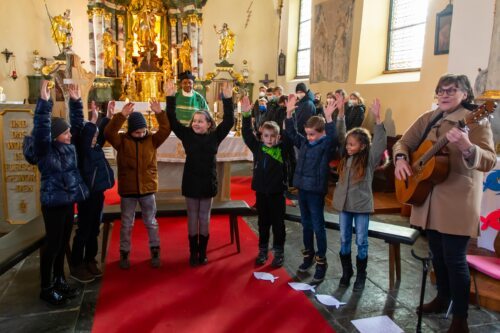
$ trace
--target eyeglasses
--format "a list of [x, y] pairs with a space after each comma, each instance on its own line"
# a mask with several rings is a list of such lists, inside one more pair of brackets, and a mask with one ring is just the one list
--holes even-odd
[[443, 96], [446, 92], [446, 95], [450, 96], [454, 96], [457, 92], [459, 89], [453, 87], [451, 88], [446, 89], [438, 88], [436, 92], [437, 96]]

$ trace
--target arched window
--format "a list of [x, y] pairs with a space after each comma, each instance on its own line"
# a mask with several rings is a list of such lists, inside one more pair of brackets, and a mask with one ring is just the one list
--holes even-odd
[[296, 76], [299, 77], [305, 77], [309, 76], [310, 68], [310, 58], [311, 36], [311, 8], [312, 10], [311, 0], [300, 0], [299, 20], [298, 39], [297, 57]]
[[420, 69], [422, 62], [423, 51], [427, 13], [428, 4], [428, 0], [390, 0], [390, 9], [386, 67], [386, 71], [415, 71]]

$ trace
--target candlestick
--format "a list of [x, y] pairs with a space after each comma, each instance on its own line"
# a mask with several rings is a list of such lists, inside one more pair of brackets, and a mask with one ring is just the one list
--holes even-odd
[[240, 114], [242, 109], [241, 108], [241, 103], [242, 102], [238, 101], [237, 106], [237, 113]]

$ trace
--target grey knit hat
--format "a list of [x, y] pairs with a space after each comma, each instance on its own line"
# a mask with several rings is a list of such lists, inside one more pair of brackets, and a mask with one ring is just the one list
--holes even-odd
[[139, 129], [146, 128], [147, 128], [147, 124], [145, 119], [141, 112], [133, 112], [129, 115], [128, 120], [128, 132], [133, 132]]
[[68, 129], [70, 128], [70, 124], [63, 118], [59, 117], [53, 117], [51, 120], [51, 135], [52, 139], [56, 139], [59, 135], [63, 133]]

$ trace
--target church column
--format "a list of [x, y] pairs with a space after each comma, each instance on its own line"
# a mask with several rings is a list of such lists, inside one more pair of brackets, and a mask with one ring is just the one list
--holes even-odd
[[199, 13], [198, 20], [198, 37], [197, 50], [198, 64], [197, 62], [198, 70], [198, 74], [200, 79], [203, 79], [204, 72], [203, 67], [203, 61], [202, 48], [203, 44], [202, 31], [202, 15], [203, 14]]
[[195, 77], [199, 77], [198, 70], [198, 21], [197, 14], [191, 14], [189, 17], [189, 34], [192, 48], [191, 57], [192, 70], [193, 74]]
[[[110, 13], [105, 11], [103, 14], [104, 21], [103, 22], [103, 28], [102, 32], [104, 33], [108, 28], [114, 41], [115, 39], [116, 41], [116, 33], [115, 28], [116, 28], [114, 23], [112, 20], [113, 15]], [[116, 64], [115, 60], [114, 62], [113, 60], [113, 70], [115, 70]], [[104, 56], [104, 49], [103, 51], [103, 58]], [[118, 72], [117, 68], [116, 70], [116, 74]], [[105, 66], [104, 64], [104, 68], [106, 68]]]
[[[171, 16], [169, 20], [171, 29], [171, 39], [170, 37], [171, 45], [171, 50], [172, 64], [176, 64], [177, 62], [177, 28], [176, 30], [177, 24], [177, 19], [175, 16]], [[178, 74], [177, 65], [173, 66], [174, 71], [173, 74], [176, 81]]]
[[104, 14], [102, 9], [98, 8], [93, 8], [93, 26], [95, 41], [95, 56], [96, 70], [95, 72], [97, 76], [104, 76], [104, 66], [103, 41], [103, 26]]
[[117, 35], [117, 44], [118, 50], [117, 54], [120, 59], [121, 63], [119, 67], [120, 68], [119, 75], [121, 76], [123, 75], [123, 71], [125, 58], [125, 39], [124, 20], [124, 16], [122, 15], [117, 15], [118, 24], [117, 29], [118, 34]]
[[93, 22], [93, 13], [92, 9], [87, 11], [88, 17], [89, 39], [89, 56], [90, 64], [92, 72], [96, 73], [96, 62], [95, 45], [96, 41], [95, 36]]

